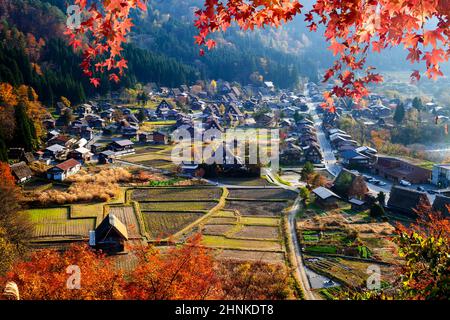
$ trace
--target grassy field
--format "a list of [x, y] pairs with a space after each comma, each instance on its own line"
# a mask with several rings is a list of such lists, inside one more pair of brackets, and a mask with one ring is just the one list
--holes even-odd
[[146, 230], [151, 239], [161, 239], [169, 236], [174, 234], [198, 219], [202, 216], [202, 214], [196, 213], [185, 213], [163, 212], [143, 212], [142, 215], [145, 225]]
[[96, 218], [70, 219], [69, 214], [69, 207], [60, 207], [58, 208], [35, 209], [27, 210], [26, 212], [30, 217], [31, 222], [34, 224], [34, 229], [33, 236], [37, 238], [51, 238], [55, 239], [66, 238], [87, 238], [90, 230], [94, 230], [96, 221]]

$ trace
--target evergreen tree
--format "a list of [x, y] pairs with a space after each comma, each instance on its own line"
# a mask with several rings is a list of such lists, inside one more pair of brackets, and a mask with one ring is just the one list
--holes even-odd
[[403, 103], [399, 103], [396, 108], [394, 114], [393, 118], [396, 123], [398, 124], [402, 123], [405, 117], [405, 109]]
[[15, 110], [15, 117], [16, 125], [15, 136], [14, 140], [17, 145], [21, 146], [27, 151], [32, 151], [33, 149], [35, 137], [35, 131], [32, 122], [29, 118], [26, 113], [26, 107], [23, 101], [20, 101]]

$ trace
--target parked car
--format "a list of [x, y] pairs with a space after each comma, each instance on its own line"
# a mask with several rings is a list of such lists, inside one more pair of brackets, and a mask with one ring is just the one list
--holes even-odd
[[429, 194], [433, 195], [437, 193], [435, 190], [429, 189], [427, 190], [426, 190]]
[[425, 192], [425, 188], [421, 186], [417, 186], [419, 187], [416, 188], [418, 191]]
[[400, 180], [400, 185], [405, 186], [411, 186], [411, 183], [408, 181], [404, 180]]
[[380, 186], [385, 186], [388, 184], [386, 183], [382, 181], [381, 181], [377, 184]]

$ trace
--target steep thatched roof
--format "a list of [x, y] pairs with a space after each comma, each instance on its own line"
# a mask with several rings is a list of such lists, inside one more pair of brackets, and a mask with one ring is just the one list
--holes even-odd
[[390, 195], [387, 206], [392, 210], [397, 211], [404, 213], [415, 214], [414, 209], [416, 209], [419, 204], [430, 205], [430, 203], [426, 194], [426, 193], [418, 191], [404, 187], [398, 186], [393, 186]]
[[433, 211], [441, 212], [444, 216], [450, 216], [450, 213], [448, 208], [446, 207], [449, 206], [450, 206], [450, 197], [445, 196], [441, 195], [436, 195], [436, 197], [433, 203], [432, 210], [433, 208]]

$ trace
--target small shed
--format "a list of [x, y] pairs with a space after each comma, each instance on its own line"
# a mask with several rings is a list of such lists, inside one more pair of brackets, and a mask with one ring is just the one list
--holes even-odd
[[338, 200], [341, 200], [341, 197], [336, 194], [332, 191], [324, 187], [318, 187], [312, 191], [315, 196], [316, 200], [315, 201], [318, 205], [324, 208], [337, 208], [338, 206]]
[[348, 201], [351, 205], [351, 209], [354, 211], [363, 211], [367, 209], [368, 209], [367, 203], [366, 202], [356, 198], [352, 198]]

